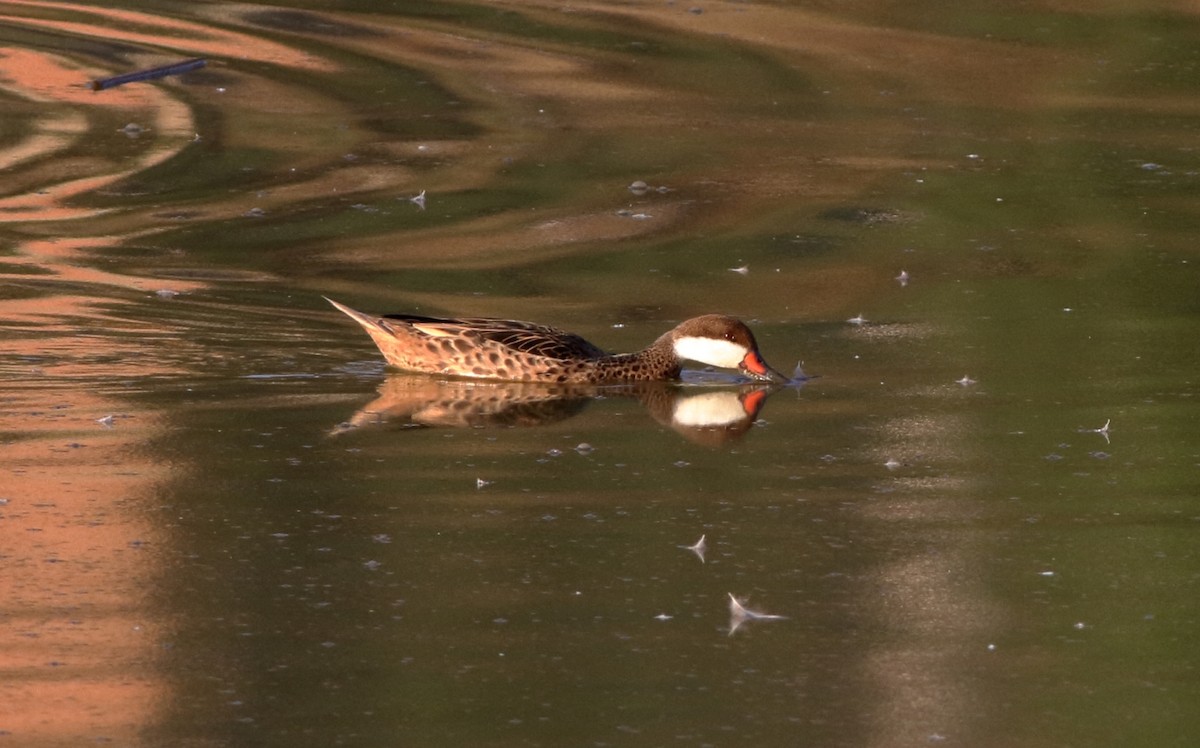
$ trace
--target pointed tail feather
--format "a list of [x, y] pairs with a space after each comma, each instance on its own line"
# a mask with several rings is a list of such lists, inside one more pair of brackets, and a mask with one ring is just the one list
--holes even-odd
[[327, 297], [322, 297], [333, 306], [353, 319], [370, 332], [371, 330], [392, 332], [385, 328], [380, 319], [363, 313], [331, 299]]

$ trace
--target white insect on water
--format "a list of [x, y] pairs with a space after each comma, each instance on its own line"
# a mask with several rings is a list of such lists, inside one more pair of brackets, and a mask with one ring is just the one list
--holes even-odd
[[731, 593], [727, 593], [729, 597], [730, 623], [729, 635], [732, 636], [735, 631], [748, 621], [786, 620], [786, 616], [765, 613], [748, 608]]
[[1107, 443], [1111, 443], [1109, 433], [1109, 428], [1111, 423], [1111, 419], [1107, 419], [1104, 425], [1098, 428], [1081, 428], [1077, 430], [1081, 433], [1096, 433], [1102, 435]]
[[696, 543], [687, 546], [681, 545], [680, 548], [690, 551], [698, 557], [702, 563], [705, 563], [705, 554], [707, 549], [706, 540], [706, 535], [702, 534], [698, 541]]

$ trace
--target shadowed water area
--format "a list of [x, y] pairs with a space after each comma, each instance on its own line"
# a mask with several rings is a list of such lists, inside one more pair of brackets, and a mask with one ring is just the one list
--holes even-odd
[[[1197, 437], [1200, 15], [1189, 3], [571, 2], [74, 3], [9, 0], [0, 6], [0, 700], [0, 738], [15, 745], [1192, 746], [1200, 736], [1200, 441]], [[608, 351], [635, 351], [688, 317], [718, 311], [747, 321], [772, 367], [813, 377], [778, 389], [698, 370], [677, 385], [554, 387], [447, 380], [388, 371], [367, 335], [321, 295], [366, 311], [521, 318], [572, 330]], [[92, 91], [92, 80], [200, 56], [207, 66], [180, 76]]]

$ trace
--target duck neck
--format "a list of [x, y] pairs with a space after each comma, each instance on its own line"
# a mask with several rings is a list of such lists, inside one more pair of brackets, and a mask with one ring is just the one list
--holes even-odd
[[634, 353], [610, 355], [597, 362], [597, 368], [605, 375], [615, 379], [624, 378], [639, 380], [657, 380], [678, 379], [682, 363], [675, 354], [672, 341], [669, 335], [665, 335], [646, 348]]

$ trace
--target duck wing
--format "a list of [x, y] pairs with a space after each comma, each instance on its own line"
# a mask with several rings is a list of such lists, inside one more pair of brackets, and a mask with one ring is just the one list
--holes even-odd
[[382, 319], [406, 324], [418, 332], [433, 337], [453, 337], [462, 339], [491, 342], [522, 353], [562, 360], [600, 358], [608, 354], [578, 335], [547, 326], [521, 321], [486, 318], [435, 318], [412, 315], [387, 315]]

